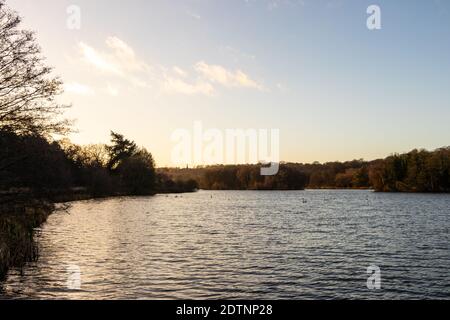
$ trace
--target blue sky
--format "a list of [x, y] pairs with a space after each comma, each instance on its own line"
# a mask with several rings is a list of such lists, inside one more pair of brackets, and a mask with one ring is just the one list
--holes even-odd
[[[151, 150], [159, 165], [170, 165], [171, 133], [178, 128], [192, 128], [194, 121], [201, 120], [205, 128], [279, 128], [281, 136], [281, 160], [301, 162], [347, 160], [362, 158], [369, 160], [417, 148], [436, 148], [450, 144], [450, 1], [280, 0], [187, 1], [109, 0], [8, 0], [8, 4], [23, 16], [25, 26], [38, 31], [38, 38], [49, 63], [66, 83], [66, 92], [61, 99], [74, 105], [68, 115], [77, 119], [78, 132], [70, 137], [77, 143], [107, 142], [110, 129], [121, 132]], [[369, 31], [366, 26], [367, 7], [373, 3], [381, 8], [382, 30]], [[69, 5], [77, 5], [81, 10], [81, 30], [71, 30], [66, 27], [67, 15], [66, 10]]]

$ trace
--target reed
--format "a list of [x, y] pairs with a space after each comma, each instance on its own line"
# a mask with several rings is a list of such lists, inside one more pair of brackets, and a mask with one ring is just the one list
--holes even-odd
[[9, 268], [20, 268], [27, 262], [37, 260], [38, 252], [37, 247], [34, 241], [34, 230], [46, 221], [47, 217], [54, 209], [54, 205], [48, 202], [36, 201], [30, 201], [26, 203], [11, 203], [0, 205], [0, 281], [5, 278]]

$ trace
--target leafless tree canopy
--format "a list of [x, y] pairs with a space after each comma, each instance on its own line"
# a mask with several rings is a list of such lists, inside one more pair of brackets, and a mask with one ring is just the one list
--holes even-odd
[[55, 97], [62, 92], [62, 83], [59, 78], [51, 76], [51, 69], [44, 64], [44, 59], [41, 54], [41, 50], [36, 42], [34, 32], [20, 29], [21, 18], [6, 6], [3, 0], [0, 0], [0, 130], [9, 130], [19, 134], [24, 133], [36, 133], [40, 134], [59, 133], [64, 133], [68, 127], [67, 121], [61, 120], [60, 115], [65, 107], [55, 102]]

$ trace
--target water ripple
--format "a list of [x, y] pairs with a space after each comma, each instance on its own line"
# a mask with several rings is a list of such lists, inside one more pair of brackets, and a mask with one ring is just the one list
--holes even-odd
[[[201, 192], [185, 195], [181, 198], [163, 196], [82, 201], [73, 204], [69, 213], [53, 214], [36, 235], [41, 255], [38, 262], [30, 263], [22, 270], [11, 270], [0, 292], [1, 298], [64, 299], [338, 299], [397, 299], [450, 298], [450, 261], [449, 234], [450, 195], [435, 195], [379, 194], [366, 191], [322, 191], [296, 192]], [[368, 290], [366, 268], [373, 263], [381, 268], [382, 288], [376, 291]], [[81, 273], [81, 286], [79, 290], [67, 289], [68, 272], [67, 266], [77, 265]]]

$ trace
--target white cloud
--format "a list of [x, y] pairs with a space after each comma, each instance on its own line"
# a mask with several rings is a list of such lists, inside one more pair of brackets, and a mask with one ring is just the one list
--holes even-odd
[[246, 74], [240, 70], [234, 71], [230, 71], [219, 65], [210, 65], [202, 61], [195, 64], [195, 70], [204, 77], [210, 81], [214, 83], [218, 83], [224, 86], [229, 87], [240, 87], [251, 88], [259, 90], [263, 90], [263, 86], [257, 82], [253, 80]]
[[119, 55], [122, 55], [128, 58], [135, 58], [135, 54], [133, 49], [127, 44], [123, 41], [117, 37], [113, 36], [111, 36], [106, 39], [106, 44], [111, 48], [116, 50]]
[[108, 85], [106, 89], [107, 93], [112, 96], [115, 97], [117, 97], [119, 94], [119, 89], [116, 87], [109, 84]]
[[79, 47], [81, 51], [82, 57], [85, 62], [93, 66], [102, 71], [107, 72], [118, 74], [121, 73], [117, 65], [116, 65], [105, 56], [93, 48], [82, 42], [80, 42]]
[[[221, 85], [226, 87], [245, 88], [264, 90], [263, 86], [241, 70], [231, 71], [220, 65], [210, 65], [203, 61], [196, 63], [193, 67], [194, 72], [189, 73], [182, 68], [178, 66], [167, 67], [155, 64], [150, 65], [143, 60], [139, 58], [134, 49], [124, 41], [116, 37], [111, 36], [107, 38], [105, 42], [108, 50], [102, 51], [82, 42], [79, 43], [80, 52], [82, 61], [102, 72], [102, 75], [107, 74], [122, 80], [129, 85], [140, 88], [149, 88], [158, 89], [166, 93], [176, 93], [190, 95], [199, 94], [211, 96], [216, 93], [215, 85]], [[102, 91], [116, 97], [119, 93], [117, 88], [108, 85], [107, 89]], [[73, 91], [84, 92], [89, 92], [78, 85], [68, 88]], [[117, 79], [107, 79], [102, 81], [117, 81]]]
[[177, 66], [175, 66], [172, 68], [174, 72], [178, 75], [182, 77], [186, 77], [187, 75], [187, 74], [184, 70]]
[[184, 80], [170, 77], [167, 77], [163, 85], [165, 92], [172, 93], [178, 93], [190, 95], [198, 94], [209, 95], [209, 96], [214, 95], [215, 91], [213, 86], [209, 83], [200, 81], [194, 84], [187, 83]]
[[116, 37], [108, 37], [106, 41], [107, 46], [113, 50], [115, 54], [113, 59], [117, 62], [115, 63], [120, 66], [120, 69], [130, 71], [144, 71], [152, 69], [144, 62], [138, 59], [135, 54], [134, 50], [130, 46], [120, 39]]
[[79, 47], [81, 52], [83, 61], [88, 64], [103, 72], [112, 74], [123, 78], [136, 86], [145, 87], [151, 87], [147, 79], [151, 74], [151, 67], [141, 60], [137, 58], [134, 51], [130, 46], [120, 39], [116, 37], [108, 37], [106, 40], [106, 44], [112, 52], [102, 52], [82, 42], [79, 43]]
[[95, 93], [94, 92], [90, 87], [79, 83], [74, 82], [70, 83], [64, 84], [64, 91], [75, 94], [80, 95], [89, 96], [87, 95], [92, 95]]

